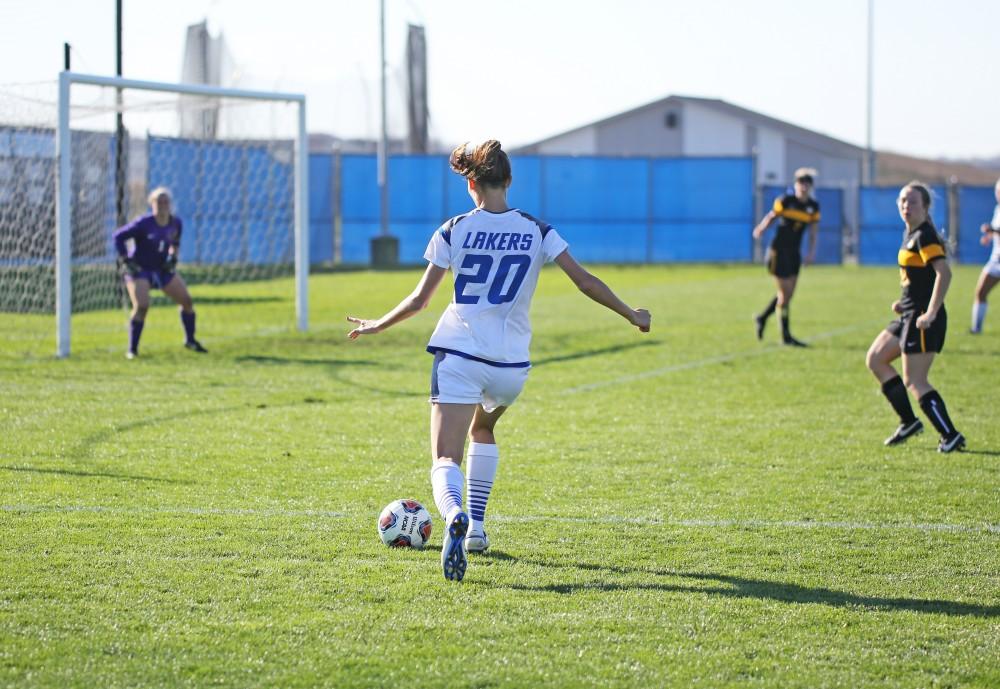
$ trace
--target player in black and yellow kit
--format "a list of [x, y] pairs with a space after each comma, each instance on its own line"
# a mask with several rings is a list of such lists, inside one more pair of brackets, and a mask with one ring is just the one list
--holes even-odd
[[[951, 273], [945, 254], [944, 242], [930, 221], [931, 195], [926, 186], [918, 182], [911, 182], [901, 189], [897, 204], [906, 228], [898, 257], [902, 286], [902, 297], [892, 304], [892, 310], [900, 316], [876, 337], [867, 353], [866, 364], [881, 384], [883, 393], [900, 418], [900, 425], [886, 441], [886, 446], [899, 444], [923, 430], [923, 423], [914, 415], [907, 393], [908, 388], [941, 436], [938, 448], [939, 452], [951, 452], [965, 447], [965, 439], [952, 423], [941, 395], [928, 383], [928, 373], [935, 356], [943, 348], [947, 326], [947, 314], [943, 303], [951, 280]], [[896, 372], [891, 362], [902, 356], [903, 379]]]
[[775, 200], [773, 208], [753, 230], [753, 238], [760, 238], [775, 219], [782, 218], [767, 253], [768, 271], [774, 276], [777, 286], [777, 294], [762, 312], [754, 316], [757, 338], [762, 339], [767, 320], [775, 311], [776, 307], [781, 309], [782, 336], [783, 344], [802, 347], [807, 345], [791, 335], [789, 327], [789, 304], [794, 293], [802, 261], [801, 252], [802, 236], [808, 226], [810, 233], [809, 246], [805, 261], [808, 265], [814, 261], [818, 226], [820, 218], [819, 203], [811, 196], [814, 180], [815, 170], [801, 167], [795, 174], [794, 194], [787, 194]]

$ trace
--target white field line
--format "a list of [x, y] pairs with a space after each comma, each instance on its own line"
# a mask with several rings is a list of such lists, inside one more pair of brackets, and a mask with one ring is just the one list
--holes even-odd
[[[513, 523], [570, 523], [655, 525], [673, 527], [703, 529], [751, 529], [869, 531], [907, 531], [1000, 534], [1000, 524], [964, 524], [925, 522], [881, 522], [745, 519], [697, 519], [641, 518], [613, 516], [575, 517], [532, 515], [518, 516], [490, 515], [490, 521]], [[322, 510], [299, 510], [236, 508], [212, 508], [183, 506], [134, 508], [94, 505], [15, 505], [0, 505], [0, 512], [28, 514], [53, 514], [82, 513], [149, 516], [162, 515], [227, 516], [265, 518], [320, 518], [333, 520], [374, 518], [374, 514], [341, 512]]]
[[[746, 359], [769, 354], [782, 349], [784, 345], [777, 345], [773, 344], [750, 350], [745, 350], [648, 370], [611, 379], [582, 385], [566, 389], [559, 394], [571, 394], [589, 391], [655, 377], [670, 373], [700, 368], [739, 359]], [[872, 325], [875, 321], [866, 321], [811, 337], [807, 342], [815, 342], [828, 339]], [[880, 318], [879, 323], [884, 321]]]

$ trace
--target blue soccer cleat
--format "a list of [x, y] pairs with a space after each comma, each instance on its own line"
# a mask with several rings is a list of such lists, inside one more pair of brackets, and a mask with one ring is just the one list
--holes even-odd
[[467, 560], [465, 546], [465, 537], [469, 527], [469, 519], [466, 513], [459, 511], [451, 520], [446, 527], [442, 550], [441, 558], [444, 577], [448, 580], [459, 581], [463, 579], [467, 565]]

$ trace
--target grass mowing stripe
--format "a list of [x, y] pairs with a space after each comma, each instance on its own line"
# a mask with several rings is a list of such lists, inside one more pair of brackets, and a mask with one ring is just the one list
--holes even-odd
[[[722, 363], [765, 355], [783, 349], [783, 345], [770, 344], [757, 349], [740, 351], [678, 364], [662, 367], [603, 381], [572, 387], [565, 390], [561, 394], [585, 392], [655, 377], [669, 373], [695, 369]], [[865, 327], [869, 327], [875, 323], [884, 323], [885, 319], [866, 321], [811, 337], [807, 342], [815, 342], [833, 338]]]
[[[490, 521], [514, 523], [583, 523], [651, 525], [699, 528], [723, 528], [806, 529], [886, 531], [908, 531], [1000, 534], [1000, 524], [969, 525], [965, 524], [907, 522], [899, 523], [877, 523], [845, 521], [776, 520], [756, 519], [685, 519], [635, 518], [611, 516], [577, 517], [533, 515], [491, 515]], [[369, 517], [369, 513], [352, 513], [318, 510], [305, 510], [210, 508], [180, 506], [157, 508], [126, 508], [96, 505], [71, 505], [49, 506], [23, 505], [1, 505], [0, 511], [16, 513], [95, 513], [145, 515], [157, 514], [172, 515], [209, 515], [295, 518], [300, 517], [339, 519], [352, 519]]]

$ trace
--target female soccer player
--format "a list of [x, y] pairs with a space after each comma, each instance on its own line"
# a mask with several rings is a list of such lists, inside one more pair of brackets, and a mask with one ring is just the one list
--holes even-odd
[[[965, 438], [953, 425], [941, 395], [928, 383], [928, 373], [936, 353], [942, 351], [948, 322], [944, 301], [951, 278], [951, 272], [945, 256], [944, 242], [932, 224], [929, 215], [932, 195], [924, 184], [914, 181], [903, 187], [898, 198], [898, 208], [906, 227], [898, 256], [902, 286], [902, 297], [893, 303], [891, 309], [900, 316], [876, 337], [867, 353], [866, 364], [881, 384], [883, 393], [900, 418], [900, 425], [885, 442], [887, 446], [900, 444], [923, 430], [923, 423], [914, 415], [907, 393], [908, 389], [941, 436], [938, 448], [939, 452], [952, 452], [965, 446]], [[892, 362], [902, 356], [903, 380], [895, 371]]]
[[[444, 578], [459, 581], [465, 576], [467, 551], [482, 552], [490, 545], [482, 524], [499, 461], [494, 429], [500, 417], [517, 398], [528, 376], [530, 331], [529, 307], [543, 263], [553, 260], [586, 296], [622, 316], [642, 332], [649, 332], [651, 315], [644, 309], [633, 309], [620, 300], [603, 282], [580, 266], [570, 255], [567, 244], [551, 226], [507, 205], [506, 194], [512, 180], [510, 161], [497, 140], [489, 140], [477, 145], [467, 143], [454, 149], [449, 160], [452, 170], [467, 179], [467, 189], [476, 207], [471, 212], [451, 218], [434, 233], [423, 256], [430, 262], [413, 292], [378, 320], [347, 317], [356, 327], [348, 334], [351, 339], [379, 333], [425, 308], [449, 268], [454, 274], [454, 295], [432, 335], [427, 350], [434, 355], [431, 377], [431, 483], [435, 502], [447, 526], [441, 556]], [[467, 435], [470, 439], [467, 468], [470, 520], [463, 508], [463, 475], [460, 467]]]
[[991, 222], [981, 225], [981, 242], [985, 247], [992, 242], [993, 246], [991, 256], [981, 272], [976, 288], [972, 310], [972, 322], [970, 331], [973, 335], [981, 333], [987, 309], [987, 296], [1000, 279], [1000, 179], [997, 180], [994, 191], [997, 202]]
[[[133, 360], [138, 354], [138, 346], [150, 300], [149, 294], [151, 287], [160, 289], [180, 306], [180, 315], [186, 336], [184, 346], [193, 351], [203, 353], [207, 351], [195, 338], [195, 314], [191, 297], [183, 280], [176, 272], [182, 226], [181, 219], [171, 214], [171, 193], [166, 187], [158, 187], [148, 195], [152, 213], [137, 218], [114, 233], [114, 240], [125, 283], [132, 305], [130, 324], [129, 344], [126, 357]], [[134, 243], [130, 253], [126, 243], [129, 239]]]
[[794, 293], [801, 264], [801, 246], [802, 236], [806, 227], [810, 228], [809, 246], [805, 261], [810, 265], [815, 257], [818, 223], [820, 219], [819, 203], [811, 196], [816, 171], [810, 168], [799, 168], [795, 173], [794, 194], [788, 194], [775, 200], [773, 207], [753, 230], [753, 238], [760, 238], [775, 219], [780, 217], [781, 221], [769, 248], [767, 256], [768, 271], [774, 276], [777, 287], [777, 294], [762, 312], [754, 316], [757, 338], [762, 339], [767, 320], [774, 312], [780, 306], [783, 344], [805, 348], [805, 343], [791, 336], [789, 325], [789, 304]]

